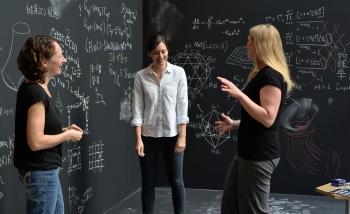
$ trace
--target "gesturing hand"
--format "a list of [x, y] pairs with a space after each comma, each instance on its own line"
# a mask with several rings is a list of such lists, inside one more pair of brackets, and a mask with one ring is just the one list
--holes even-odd
[[214, 125], [215, 123], [214, 129], [219, 138], [224, 134], [229, 131], [233, 129], [232, 123], [233, 121], [230, 117], [226, 116], [223, 112], [222, 115], [223, 121], [215, 121]]
[[217, 77], [218, 80], [222, 83], [221, 88], [221, 89], [223, 92], [227, 92], [231, 96], [235, 98], [238, 98], [242, 92], [241, 91], [241, 90], [236, 87], [232, 82], [226, 79], [221, 77]]

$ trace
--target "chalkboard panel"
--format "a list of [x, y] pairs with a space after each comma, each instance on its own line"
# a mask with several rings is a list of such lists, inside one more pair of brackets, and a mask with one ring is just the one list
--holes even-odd
[[25, 191], [18, 178], [17, 171], [12, 164], [14, 139], [14, 115], [17, 89], [23, 80], [21, 73], [17, 68], [16, 59], [20, 48], [28, 37], [37, 34], [51, 35], [57, 39], [63, 50], [67, 63], [63, 66], [61, 75], [54, 78], [49, 84], [50, 91], [61, 114], [64, 125], [76, 124], [84, 130], [83, 139], [78, 143], [64, 142], [63, 153], [63, 167], [60, 171], [60, 176], [65, 204], [65, 213], [103, 213], [138, 189], [140, 185], [140, 178], [138, 160], [134, 152], [134, 135], [130, 122], [134, 75], [142, 66], [142, 1], [138, 0], [125, 1], [89, 0], [54, 0], [46, 1], [30, 0], [26, 1], [16, 0], [1, 0], [0, 5], [0, 68], [1, 73], [0, 82], [0, 213], [25, 213]]
[[[235, 129], [218, 140], [213, 130], [214, 121], [219, 119], [222, 112], [235, 119], [240, 117], [240, 102], [221, 91], [216, 77], [221, 76], [230, 79], [240, 88], [244, 87], [246, 77], [254, 65], [247, 58], [246, 45], [250, 26], [263, 23], [272, 23], [280, 32], [287, 60], [289, 64], [292, 76], [297, 85], [293, 92], [285, 101], [285, 108], [280, 128], [281, 160], [272, 177], [271, 192], [290, 194], [316, 194], [315, 187], [329, 182], [338, 177], [350, 180], [350, 174], [347, 170], [350, 159], [349, 132], [350, 82], [348, 53], [350, 40], [348, 2], [319, 0], [301, 1], [274, 1], [270, 0], [236, 1], [229, 0], [209, 1], [192, 0], [168, 1], [155, 0], [147, 1], [148, 35], [158, 32], [162, 32], [169, 41], [169, 62], [184, 67], [188, 78], [189, 110], [190, 122], [187, 127], [187, 146], [184, 164], [184, 180], [187, 188], [222, 189], [228, 167], [236, 151], [237, 135]], [[158, 182], [159, 187], [167, 185], [166, 180]]]

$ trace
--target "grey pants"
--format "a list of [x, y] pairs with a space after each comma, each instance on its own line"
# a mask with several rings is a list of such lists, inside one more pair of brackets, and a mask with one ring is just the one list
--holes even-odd
[[270, 189], [270, 183], [271, 175], [279, 162], [279, 158], [267, 161], [251, 161], [242, 159], [236, 154], [231, 164], [227, 174], [222, 200], [221, 209], [222, 214], [269, 214], [269, 208], [268, 201]]

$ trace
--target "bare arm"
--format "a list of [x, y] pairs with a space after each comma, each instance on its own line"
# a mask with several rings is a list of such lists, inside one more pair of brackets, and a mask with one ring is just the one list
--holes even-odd
[[32, 151], [37, 151], [45, 149], [51, 148], [67, 140], [71, 140], [73, 142], [79, 141], [82, 137], [83, 132], [80, 128], [76, 129], [71, 129], [59, 134], [53, 135], [48, 135], [44, 134], [45, 118], [45, 109], [44, 102], [42, 101], [37, 103], [36, 103], [29, 108], [28, 112], [27, 125], [26, 130], [27, 128], [27, 140], [30, 147]]
[[274, 122], [276, 118], [280, 104], [281, 98], [281, 90], [275, 86], [269, 85], [263, 87], [260, 91], [260, 99], [261, 107], [255, 103], [231, 82], [226, 79], [218, 77], [218, 78], [222, 83], [221, 87], [222, 91], [229, 93], [233, 97], [237, 98], [240, 102], [242, 106], [247, 112], [251, 116], [266, 127], [270, 127]]
[[261, 106], [258, 105], [251, 100], [244, 94], [242, 93], [245, 96], [238, 98], [241, 104], [248, 113], [251, 116], [266, 127], [270, 127], [274, 122], [276, 118], [280, 104], [281, 98], [281, 90], [274, 86], [267, 85], [269, 86], [264, 86], [260, 91], [260, 100]]

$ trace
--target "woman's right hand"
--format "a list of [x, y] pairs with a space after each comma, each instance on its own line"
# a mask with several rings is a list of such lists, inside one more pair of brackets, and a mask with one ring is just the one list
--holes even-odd
[[233, 121], [232, 119], [223, 113], [222, 114], [223, 121], [215, 121], [215, 124], [214, 129], [218, 136], [219, 139], [222, 135], [231, 130], [235, 127], [232, 126]]
[[138, 140], [137, 139], [136, 144], [135, 150], [137, 155], [141, 157], [144, 157], [145, 153], [144, 155], [144, 145], [142, 141], [143, 140]]

